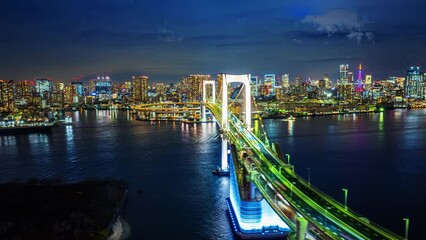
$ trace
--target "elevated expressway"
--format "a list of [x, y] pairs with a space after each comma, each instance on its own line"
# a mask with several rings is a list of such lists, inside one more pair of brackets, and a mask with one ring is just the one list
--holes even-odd
[[[238, 154], [239, 161], [250, 179], [256, 186], [258, 190], [280, 217], [287, 223], [289, 227], [295, 231], [297, 218], [302, 217], [308, 221], [308, 239], [396, 239], [403, 239], [402, 237], [366, 219], [320, 191], [307, 183], [304, 179], [295, 174], [291, 165], [287, 164], [261, 140], [245, 127], [243, 123], [234, 115], [230, 113], [228, 117], [229, 125], [229, 130], [223, 133], [236, 147]], [[210, 110], [219, 123], [222, 123], [221, 108], [219, 104], [211, 103], [205, 103], [206, 107]]]

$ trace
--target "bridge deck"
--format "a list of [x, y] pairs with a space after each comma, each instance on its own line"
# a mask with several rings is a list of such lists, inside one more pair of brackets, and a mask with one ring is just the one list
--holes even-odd
[[[293, 172], [287, 165], [260, 140], [251, 132], [246, 129], [238, 118], [231, 114], [228, 116], [229, 122], [229, 131], [225, 133], [236, 146], [239, 151], [244, 151], [249, 148], [248, 153], [249, 157], [245, 159], [245, 165], [247, 169], [258, 172], [257, 176], [253, 180], [256, 185], [264, 197], [275, 210], [286, 222], [295, 221], [294, 216], [288, 216], [289, 211], [287, 205], [297, 212], [297, 215], [302, 216], [309, 221], [309, 228], [315, 229], [320, 238], [331, 239], [403, 239], [402, 237], [378, 225], [367, 220], [350, 209], [345, 209], [345, 206], [323, 193], [313, 187], [308, 185], [306, 181]], [[219, 106], [215, 104], [208, 103], [206, 104], [220, 124], [221, 114]], [[290, 227], [294, 228], [294, 222]]]

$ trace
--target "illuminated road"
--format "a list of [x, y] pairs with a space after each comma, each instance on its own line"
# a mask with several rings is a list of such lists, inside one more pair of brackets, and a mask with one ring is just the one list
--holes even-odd
[[[308, 185], [306, 181], [293, 172], [291, 166], [285, 163], [251, 132], [247, 130], [239, 119], [230, 113], [229, 117], [229, 130], [227, 134], [230, 140], [236, 145], [239, 152], [245, 151], [247, 155], [244, 160], [244, 166], [256, 175], [252, 179], [264, 197], [287, 224], [294, 229], [295, 215], [290, 214], [295, 211], [297, 215], [302, 216], [309, 222], [308, 230], [311, 236], [315, 235], [320, 239], [403, 239], [403, 238], [376, 224], [370, 222], [361, 216], [348, 209], [340, 203], [311, 186]], [[211, 111], [217, 120], [221, 119], [221, 112], [218, 105], [208, 103], [206, 105]]]

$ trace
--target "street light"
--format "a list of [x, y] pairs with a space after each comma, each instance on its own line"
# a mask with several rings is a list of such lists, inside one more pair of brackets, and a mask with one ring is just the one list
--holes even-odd
[[291, 197], [290, 197], [292, 200], [293, 193], [293, 189], [292, 191], [293, 185], [294, 184], [296, 184], [296, 182], [291, 182], [291, 186], [290, 184], [291, 188], [290, 186], [291, 194], [290, 192]]
[[409, 218], [403, 218], [403, 219], [405, 222], [405, 240], [408, 240], [408, 236], [409, 224]]
[[325, 215], [324, 228], [324, 232], [327, 224], [328, 213], [328, 210], [332, 208], [330, 207], [326, 207], [325, 210]]
[[290, 164], [290, 154], [285, 154], [285, 155], [287, 158], [288, 164]]
[[347, 203], [348, 189], [343, 188], [342, 191], [344, 191], [344, 200], [345, 210], [347, 210]]
[[310, 187], [310, 168], [306, 168], [308, 171], [308, 184]]

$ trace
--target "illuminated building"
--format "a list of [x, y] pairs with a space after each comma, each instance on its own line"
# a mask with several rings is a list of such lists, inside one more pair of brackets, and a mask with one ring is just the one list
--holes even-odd
[[372, 84], [372, 75], [365, 75], [365, 84], [364, 89], [367, 90], [371, 90]]
[[302, 81], [302, 76], [298, 75], [296, 75], [294, 81], [294, 85], [297, 86], [301, 85]]
[[353, 85], [349, 83], [347, 84], [338, 84], [337, 87], [337, 98], [342, 101], [346, 101], [350, 103], [353, 102], [354, 91], [353, 86]]
[[3, 111], [14, 111], [14, 85], [13, 80], [0, 80], [0, 112]]
[[348, 71], [349, 65], [347, 64], [342, 64], [340, 65], [339, 78], [339, 83], [341, 84], [345, 84], [349, 83]]
[[289, 88], [290, 86], [289, 78], [289, 74], [286, 74], [282, 75], [282, 86], [285, 88]]
[[200, 102], [202, 99], [202, 82], [205, 80], [211, 80], [211, 79], [210, 75], [190, 75], [190, 76], [183, 79], [184, 83], [184, 87], [183, 92], [186, 96], [186, 100], [189, 102]]
[[319, 80], [318, 83], [318, 97], [324, 97], [326, 88], [326, 81], [324, 80]]
[[15, 102], [18, 101], [18, 104], [15, 105], [27, 105], [31, 103], [32, 103], [33, 95], [33, 93], [30, 84], [31, 83], [26, 80], [25, 80], [16, 84], [15, 89]]
[[372, 82], [372, 75], [366, 75], [365, 78], [365, 84], [370, 84], [371, 86]]
[[275, 92], [276, 100], [280, 101], [284, 100], [284, 97], [283, 90], [282, 86], [276, 86], [275, 88]]
[[325, 88], [330, 88], [331, 86], [331, 84], [330, 79], [328, 74], [324, 74]]
[[416, 67], [412, 67], [407, 71], [407, 75], [405, 81], [404, 87], [405, 91], [405, 96], [409, 98], [419, 98], [424, 99], [426, 95], [425, 90], [426, 92], [425, 84], [426, 86], [425, 79], [425, 74], [421, 72], [420, 71], [420, 67], [418, 66]]
[[53, 91], [53, 84], [51, 80], [47, 79], [36, 79], [35, 83], [36, 89], [36, 93], [44, 99], [49, 99]]
[[358, 78], [355, 84], [355, 91], [357, 92], [361, 92], [363, 91], [363, 87], [362, 70], [362, 66], [363, 65], [359, 64], [358, 74]]
[[149, 91], [148, 82], [148, 76], [133, 76], [132, 79], [133, 79], [132, 86], [132, 97], [135, 102], [147, 102], [148, 100], [148, 89]]
[[112, 93], [112, 83], [109, 77], [110, 76], [104, 76], [100, 77], [98, 76], [95, 82], [95, 93], [99, 100], [106, 100], [111, 99]]
[[164, 95], [165, 93], [165, 87], [164, 83], [156, 83], [155, 87], [156, 91], [156, 93], [160, 95]]
[[75, 94], [78, 96], [83, 96], [84, 92], [83, 83], [81, 82], [71, 82], [71, 84], [74, 90], [75, 90]]
[[63, 107], [64, 101], [64, 83], [63, 83], [59, 81], [55, 81], [54, 83], [53, 81], [53, 90], [51, 98], [51, 106], [56, 107]]
[[266, 86], [266, 94], [264, 95], [274, 96], [275, 94], [276, 81], [276, 77], [275, 74], [265, 74], [264, 77], [264, 86]]
[[257, 97], [259, 96], [259, 77], [257, 76], [251, 76], [250, 80], [251, 94], [252, 96]]
[[219, 73], [218, 75], [217, 73], [217, 87], [216, 85], [217, 92], [216, 90], [217, 94], [216, 98], [220, 98], [222, 96], [221, 94], [223, 93], [221, 93], [223, 78], [223, 73]]

